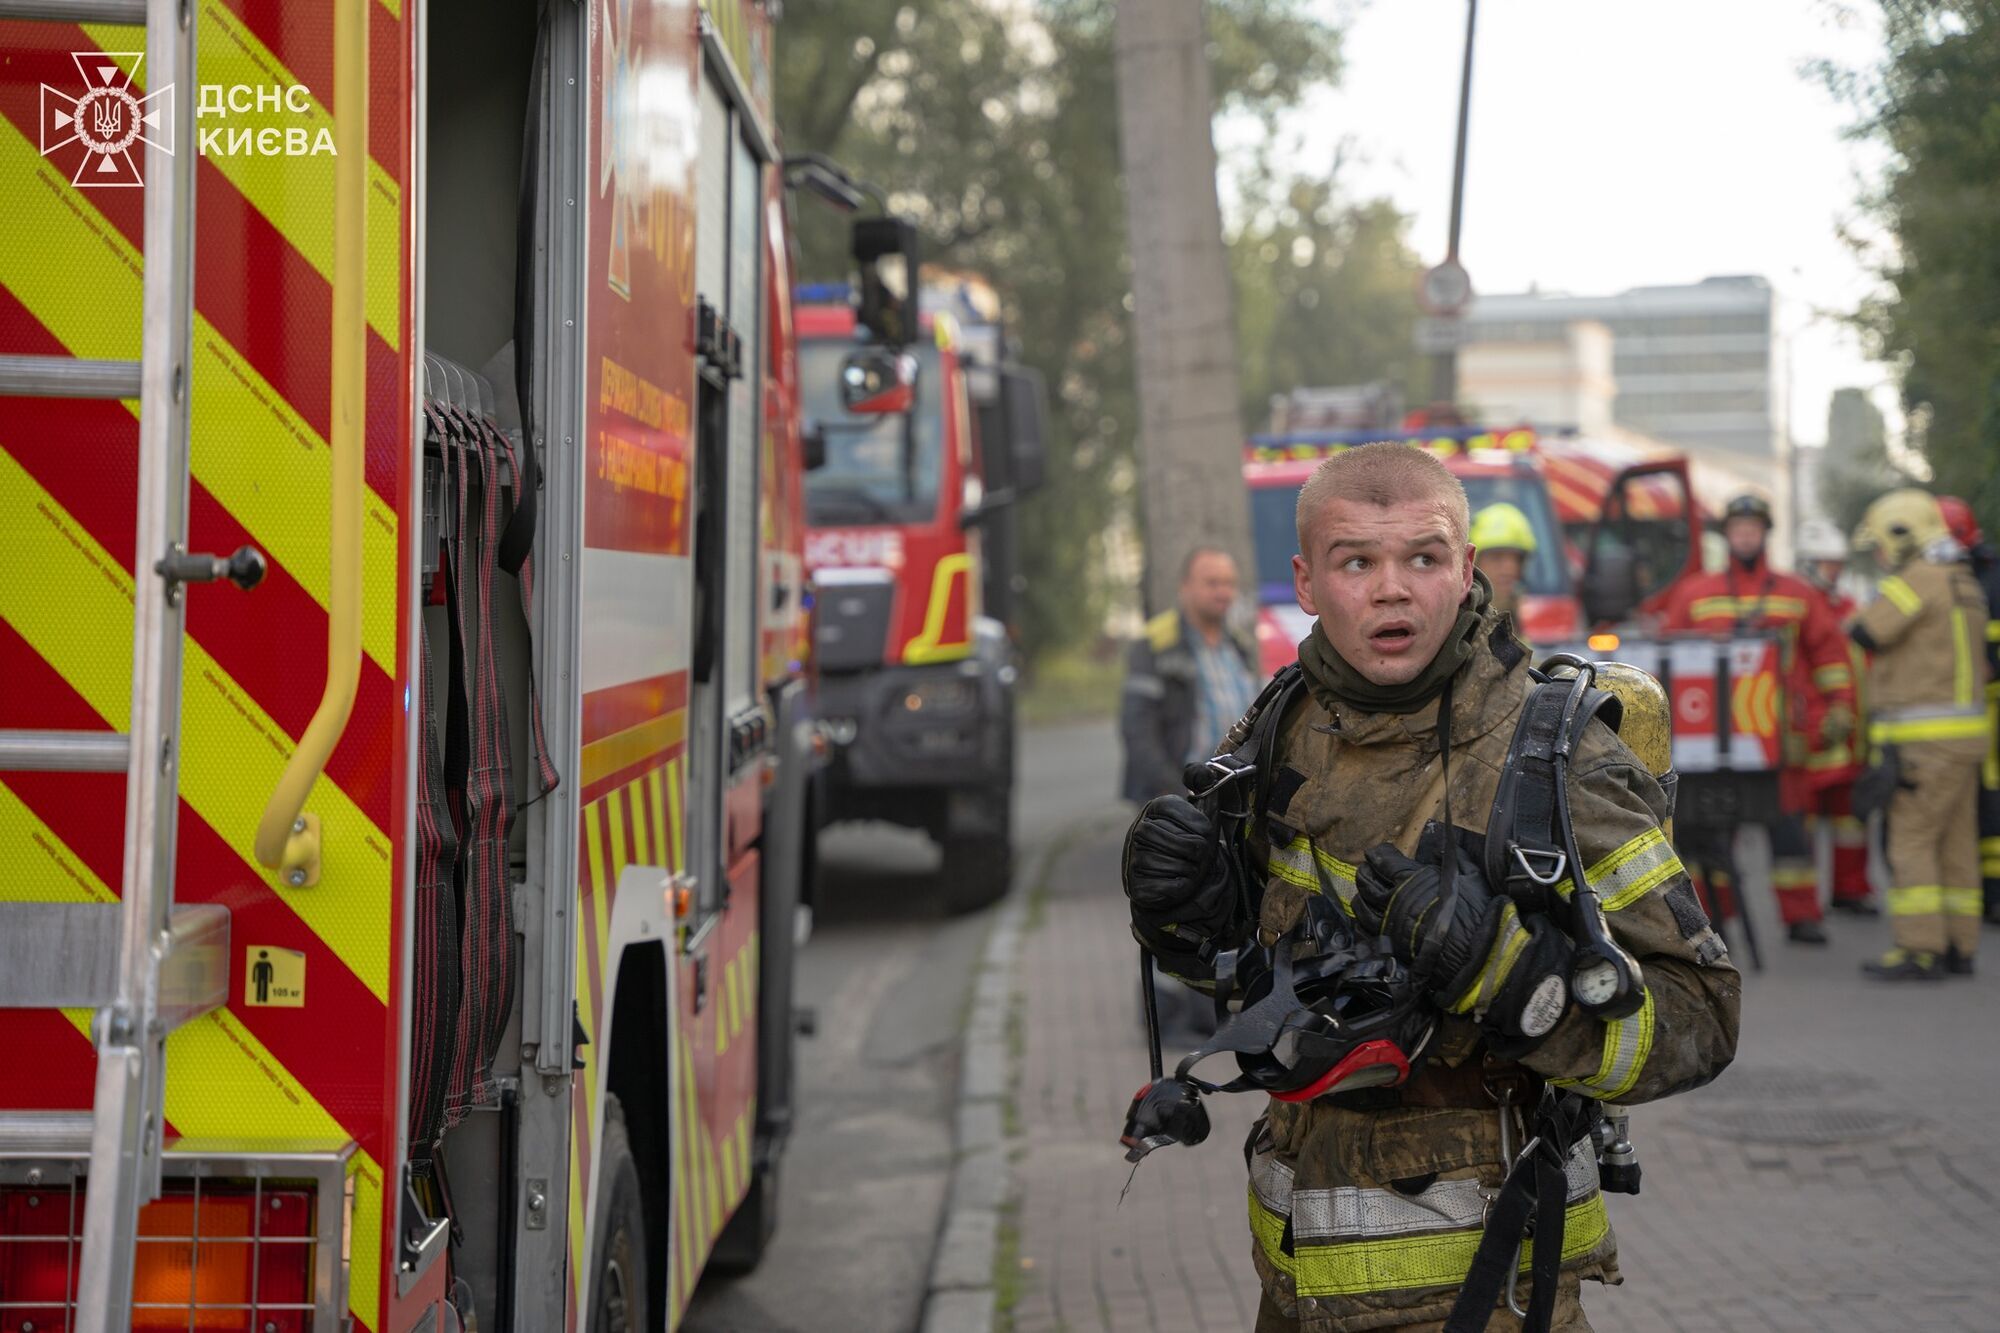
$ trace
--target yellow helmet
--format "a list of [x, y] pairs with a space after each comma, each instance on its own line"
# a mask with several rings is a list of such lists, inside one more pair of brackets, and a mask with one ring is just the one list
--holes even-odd
[[1853, 544], [1857, 551], [1876, 550], [1883, 561], [1892, 566], [1901, 565], [1936, 540], [1949, 536], [1949, 531], [1936, 497], [1917, 488], [1903, 488], [1885, 494], [1871, 504], [1856, 529]]
[[1521, 509], [1509, 503], [1497, 502], [1481, 509], [1474, 518], [1468, 535], [1469, 543], [1480, 550], [1518, 550], [1531, 555], [1537, 548], [1537, 539], [1530, 521]]

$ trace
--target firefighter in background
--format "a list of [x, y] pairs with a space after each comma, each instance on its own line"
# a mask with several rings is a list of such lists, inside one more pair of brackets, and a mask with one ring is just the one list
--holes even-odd
[[1520, 621], [1520, 589], [1527, 562], [1537, 548], [1537, 540], [1530, 521], [1518, 507], [1506, 502], [1497, 502], [1480, 509], [1473, 519], [1468, 538], [1475, 552], [1475, 566], [1486, 574], [1492, 588], [1492, 607], [1512, 616], [1515, 633], [1525, 640]]
[[[1807, 821], [1810, 841], [1817, 846], [1817, 828], [1830, 824], [1832, 851], [1827, 899], [1834, 909], [1869, 918], [1881, 913], [1868, 881], [1868, 847], [1865, 823], [1852, 812], [1852, 788], [1866, 753], [1859, 735], [1811, 754], [1808, 765], [1814, 805]], [[1799, 570], [1824, 599], [1834, 623], [1845, 625], [1858, 609], [1858, 603], [1839, 586], [1848, 558], [1848, 541], [1832, 523], [1817, 518], [1800, 524], [1796, 547]], [[1848, 641], [1850, 675], [1856, 687], [1856, 716], [1865, 716], [1866, 701], [1862, 686], [1867, 660], [1858, 646]]]
[[1988, 666], [1988, 683], [1986, 687], [1988, 750], [1982, 769], [1978, 819], [1985, 921], [2000, 925], [2000, 554], [1986, 541], [1969, 504], [1957, 497], [1941, 496], [1938, 501], [1948, 529], [1966, 553], [1970, 568], [1985, 594], [1988, 616], [1985, 650]]
[[1985, 698], [1986, 600], [1933, 495], [1912, 488], [1890, 492], [1870, 506], [1854, 536], [1856, 550], [1873, 550], [1885, 571], [1876, 597], [1851, 624], [1850, 635], [1871, 656], [1868, 674], [1870, 771], [1863, 782], [1886, 797], [1889, 902], [1894, 948], [1863, 966], [1868, 975], [1885, 980], [1925, 980], [1973, 973], [1981, 916], [1976, 802], [1981, 770], [1988, 749]]
[[1781, 640], [1781, 681], [1785, 699], [1778, 817], [1770, 829], [1774, 887], [1780, 916], [1793, 943], [1826, 944], [1815, 863], [1804, 817], [1813, 809], [1812, 758], [1837, 752], [1849, 742], [1856, 728], [1855, 690], [1848, 650], [1823, 596], [1806, 580], [1770, 569], [1766, 550], [1772, 521], [1770, 506], [1761, 497], [1745, 494], [1732, 499], [1724, 509], [1722, 526], [1730, 555], [1723, 570], [1684, 577], [1673, 588], [1662, 614], [1662, 629], [1727, 634], [1775, 632]]

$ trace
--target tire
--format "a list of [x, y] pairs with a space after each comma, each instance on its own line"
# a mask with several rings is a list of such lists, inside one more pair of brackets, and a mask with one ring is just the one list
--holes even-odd
[[619, 1100], [607, 1096], [600, 1156], [602, 1164], [601, 1192], [597, 1207], [590, 1309], [587, 1327], [590, 1333], [640, 1333], [651, 1328], [647, 1263], [647, 1242], [640, 1180]]
[[778, 1163], [776, 1157], [754, 1169], [748, 1192], [722, 1231], [708, 1261], [707, 1271], [727, 1277], [742, 1277], [754, 1271], [763, 1260], [776, 1229], [779, 1199]]

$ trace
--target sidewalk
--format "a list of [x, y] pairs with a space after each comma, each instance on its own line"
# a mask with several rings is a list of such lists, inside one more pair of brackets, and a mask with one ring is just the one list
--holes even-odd
[[[2000, 1146], [1991, 1132], [2000, 1095], [2000, 974], [1901, 989], [1864, 982], [1858, 960], [1886, 945], [1887, 923], [1832, 919], [1833, 946], [1812, 953], [1783, 943], [1762, 902], [1767, 971], [1747, 976], [1740, 1057], [1715, 1085], [1636, 1112], [1632, 1130], [1645, 1174], [1643, 1195], [1609, 1199], [1627, 1282], [1619, 1289], [1585, 1288], [1586, 1307], [1598, 1329], [1656, 1333], [1767, 1330], [1989, 1330], [2000, 1326], [2000, 1269], [1991, 1250], [2000, 1230]], [[1197, 1149], [1166, 1148], [1145, 1160], [1120, 1206], [1128, 1170], [1116, 1141], [1128, 1101], [1147, 1076], [1133, 946], [1116, 877], [1124, 815], [1107, 806], [1054, 865], [1026, 920], [1015, 990], [1020, 1026], [1013, 1143], [1014, 1231], [1000, 1240], [998, 1327], [1030, 1333], [1249, 1329], [1258, 1297], [1248, 1255], [1242, 1139], [1259, 1109], [1251, 1096], [1211, 1098], [1212, 1137]], [[2000, 968], [2000, 948], [1982, 961]]]

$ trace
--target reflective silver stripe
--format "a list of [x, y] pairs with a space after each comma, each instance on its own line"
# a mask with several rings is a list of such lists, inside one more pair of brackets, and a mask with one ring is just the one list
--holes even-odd
[[1128, 676], [1124, 684], [1124, 692], [1144, 697], [1158, 699], [1165, 697], [1166, 690], [1164, 682], [1153, 676]]
[[1343, 904], [1351, 903], [1356, 891], [1354, 866], [1315, 848], [1303, 834], [1284, 847], [1271, 849], [1267, 863], [1269, 873], [1296, 886], [1310, 890], [1322, 891], [1330, 885]]
[[[1264, 1157], [1252, 1169], [1252, 1187], [1258, 1202], [1270, 1213], [1291, 1219], [1294, 1242], [1321, 1244], [1479, 1228], [1483, 1225], [1489, 1188], [1476, 1179], [1442, 1180], [1413, 1196], [1393, 1190], [1349, 1186], [1295, 1191], [1293, 1170], [1273, 1157]], [[1567, 1202], [1574, 1203], [1588, 1198], [1599, 1189], [1595, 1149], [1587, 1137], [1572, 1148], [1565, 1167]]]
[[[1642, 898], [1655, 887], [1684, 872], [1684, 868], [1662, 830], [1653, 828], [1629, 840], [1589, 869], [1586, 876], [1607, 912], [1621, 910]], [[1572, 882], [1566, 878], [1556, 886], [1559, 894], [1567, 899], [1573, 892]]]
[[1891, 709], [1876, 710], [1871, 713], [1870, 722], [1885, 723], [1970, 718], [1985, 719], [1985, 710], [1983, 704], [1974, 703], [1959, 705], [1922, 705]]
[[1552, 1084], [1573, 1088], [1587, 1095], [1600, 1098], [1614, 1098], [1629, 1092], [1636, 1083], [1650, 1054], [1654, 1033], [1655, 1007], [1652, 995], [1647, 990], [1640, 1010], [1625, 1018], [1614, 1020], [1606, 1024], [1601, 1064], [1598, 1073], [1590, 1079], [1551, 1079]]

